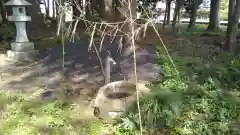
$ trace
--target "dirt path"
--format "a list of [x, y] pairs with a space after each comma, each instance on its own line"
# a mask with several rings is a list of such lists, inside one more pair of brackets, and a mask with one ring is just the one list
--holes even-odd
[[[6, 61], [1, 61], [2, 65], [0, 68], [2, 74], [1, 89], [13, 90], [18, 91], [26, 91], [32, 88], [49, 89], [59, 89], [60, 87], [61, 76], [60, 75], [62, 71], [61, 60], [61, 48], [62, 47], [58, 46], [54, 48], [40, 53], [40, 60], [30, 64], [26, 63], [22, 64], [18, 63], [13, 64], [9, 63], [6, 63]], [[98, 60], [96, 56], [93, 52], [88, 52], [84, 43], [73, 44], [75, 45], [70, 44], [66, 47], [65, 64], [65, 72], [68, 81], [71, 81], [71, 83], [78, 83], [83, 82], [87, 80], [90, 81], [86, 83], [95, 83], [99, 85], [103, 82], [103, 77], [100, 68]]]
[[[46, 50], [40, 52], [40, 59], [33, 63], [12, 63], [5, 60], [4, 55], [1, 55], [0, 64], [1, 81], [0, 82], [0, 90], [8, 91], [23, 92], [33, 92], [38, 90], [42, 90], [46, 92], [46, 93], [50, 92], [61, 91], [62, 89], [71, 90], [67, 92], [74, 95], [74, 102], [78, 104], [84, 111], [79, 114], [79, 117], [89, 118], [93, 118], [93, 111], [90, 105], [91, 100], [94, 99], [99, 88], [104, 85], [104, 76], [102, 72], [99, 60], [94, 50], [88, 51], [88, 41], [79, 41], [73, 44], [65, 44], [65, 75], [66, 79], [63, 83], [61, 78], [62, 68], [62, 53], [61, 55], [62, 49], [60, 45], [58, 45], [50, 49]], [[110, 51], [115, 61], [119, 61], [121, 65], [121, 69], [116, 68], [118, 67], [113, 67], [113, 71], [114, 75], [112, 76], [111, 81], [119, 80], [123, 80], [124, 78], [122, 74], [128, 79], [132, 78], [133, 66], [133, 62], [132, 58], [131, 53], [129, 55], [122, 57], [120, 55], [117, 51], [118, 46], [114, 45], [106, 44], [103, 49], [100, 53], [101, 58], [104, 63], [104, 59], [107, 54], [107, 51]], [[160, 67], [156, 66], [157, 64], [156, 58], [154, 54], [157, 50], [143, 48], [138, 50], [137, 55], [139, 57], [137, 63], [138, 69], [138, 74], [140, 75], [140, 79], [156, 80], [158, 73], [161, 69]], [[50, 94], [46, 94], [47, 98], [54, 98], [54, 96], [48, 96], [52, 94]]]

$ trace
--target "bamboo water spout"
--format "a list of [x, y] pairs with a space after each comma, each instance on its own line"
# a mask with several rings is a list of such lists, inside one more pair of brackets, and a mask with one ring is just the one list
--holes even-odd
[[105, 84], [106, 84], [110, 83], [111, 79], [110, 81], [111, 74], [112, 64], [115, 65], [116, 65], [116, 63], [114, 59], [112, 57], [110, 52], [108, 50], [108, 54], [106, 58], [105, 59]]

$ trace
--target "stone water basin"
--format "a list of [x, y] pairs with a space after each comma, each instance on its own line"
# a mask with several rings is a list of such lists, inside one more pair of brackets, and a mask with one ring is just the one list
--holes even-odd
[[128, 81], [122, 80], [123, 81], [118, 81], [112, 82], [100, 88], [95, 100], [94, 99], [93, 106], [95, 109], [94, 108], [94, 113], [96, 113], [95, 116], [108, 119], [109, 118], [115, 118], [123, 114], [126, 110], [128, 108], [136, 102], [133, 101], [136, 101], [136, 87], [139, 91], [139, 94], [142, 94], [149, 91], [149, 88], [146, 86], [147, 82], [141, 81], [139, 81], [136, 85], [133, 83]]

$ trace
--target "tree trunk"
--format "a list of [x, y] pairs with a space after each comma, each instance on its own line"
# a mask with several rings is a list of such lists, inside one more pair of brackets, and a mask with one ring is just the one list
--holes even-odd
[[219, 0], [211, 0], [211, 6], [209, 20], [210, 20], [209, 23], [208, 30], [211, 31], [215, 32], [216, 31], [221, 27], [219, 27], [220, 25], [220, 5], [221, 1]]
[[236, 4], [236, 0], [229, 0], [229, 5], [228, 9], [229, 7], [228, 12], [228, 17], [229, 19], [231, 15], [232, 16], [234, 12], [234, 9]]
[[[73, 11], [73, 16], [78, 17], [80, 17], [81, 13], [81, 9], [80, 11], [78, 8], [82, 9], [82, 1], [80, 0], [75, 0], [74, 4], [72, 4], [73, 6], [72, 5]], [[78, 24], [77, 25], [77, 30], [74, 32], [76, 32], [75, 35], [76, 39], [79, 39], [81, 35], [80, 31], [81, 33], [81, 31], [85, 31], [85, 25], [83, 20], [79, 20]], [[77, 20], [74, 20], [73, 22], [74, 26], [76, 22], [77, 24]]]
[[172, 23], [172, 28], [174, 32], [176, 24], [177, 20], [177, 17], [180, 11], [183, 4], [184, 4], [184, 0], [177, 0], [176, 3], [174, 13], [174, 15]]
[[181, 12], [178, 12], [177, 16], [177, 20], [178, 22], [176, 23], [180, 24], [181, 14]]
[[171, 24], [170, 23], [170, 16], [171, 6], [171, 2], [167, 2], [167, 9], [166, 7], [167, 11], [167, 25]]
[[[41, 13], [40, 7], [39, 3], [35, 0], [28, 0], [32, 5], [28, 7], [27, 8], [27, 13], [30, 17], [31, 15], [31, 21], [27, 22], [27, 27], [28, 35], [30, 39], [32, 38], [36, 38], [42, 36], [47, 37], [52, 36], [52, 30], [57, 30], [51, 27], [50, 28], [46, 27], [48, 25], [45, 25], [44, 21], [44, 17]], [[44, 34], [44, 35], [42, 34], [43, 32]]]
[[137, 18], [137, 0], [132, 0], [131, 3], [131, 12], [134, 20], [135, 19]]
[[[131, 19], [135, 20], [137, 17], [137, 4], [136, 0], [131, 0], [131, 3], [128, 3], [129, 0], [123, 0], [122, 4], [118, 7], [121, 7], [119, 8], [121, 13], [122, 13], [119, 17], [120, 20], [124, 20], [128, 18], [130, 18], [130, 10], [131, 12], [132, 17]], [[135, 25], [131, 25], [129, 21], [127, 21], [122, 28], [125, 33], [129, 35], [131, 35], [131, 30], [134, 29], [135, 29]], [[130, 44], [131, 38], [133, 37], [128, 37], [126, 34], [124, 37], [124, 40], [126, 44]], [[128, 8], [130, 7], [131, 9]]]
[[165, 26], [167, 23], [168, 9], [169, 11], [168, 7], [168, 4], [166, 2], [166, 8], [164, 13], [164, 17], [163, 28], [165, 28]]
[[75, 0], [75, 2], [72, 7], [73, 7], [73, 15], [77, 17], [80, 17], [81, 13], [81, 10], [77, 9], [80, 8], [81, 9], [82, 8], [81, 4], [81, 0]]
[[115, 21], [120, 21], [122, 19], [122, 15], [119, 9], [121, 9], [121, 5], [122, 6], [119, 0], [114, 0], [115, 4], [114, 2], [115, 8], [114, 7], [115, 11]]
[[46, 1], [49, 3], [47, 3], [48, 7], [48, 11], [46, 11], [47, 15], [47, 17], [50, 17], [50, 11], [51, 9], [50, 4], [50, 0]]
[[4, 0], [0, 0], [0, 12], [2, 20], [2, 23], [7, 23], [6, 10], [4, 6], [5, 2]]
[[102, 19], [106, 16], [104, 16], [105, 10], [105, 2], [106, 1], [102, 0], [99, 2], [100, 7], [99, 5], [100, 9], [100, 13], [99, 14], [101, 19]]
[[[231, 52], [235, 52], [237, 48], [236, 43], [236, 30], [238, 26], [240, 15], [240, 1], [238, 0], [236, 0], [236, 2], [235, 7], [234, 5], [234, 10], [233, 14], [229, 17], [228, 22], [227, 36], [226, 34], [227, 40], [226, 45], [225, 47]], [[235, 3], [235, 0], [230, 0], [229, 3], [229, 9], [231, 5], [234, 1]]]
[[[228, 25], [230, 25], [229, 22], [230, 24], [229, 20], [230, 22], [230, 17], [233, 16], [236, 3], [236, 0], [229, 0], [229, 3], [228, 7], [229, 5], [228, 10]], [[228, 32], [229, 32], [227, 29], [226, 37], [227, 39]], [[228, 49], [226, 47], [223, 48]]]
[[176, 6], [174, 11], [174, 15], [172, 23], [172, 27], [174, 31], [175, 30], [177, 19], [178, 12], [180, 12], [180, 7], [178, 3], [176, 3]]
[[[178, 26], [180, 26], [181, 13], [182, 12], [178, 12], [177, 16], [177, 20]], [[179, 32], [180, 34], [181, 27], [179, 27], [177, 29], [178, 34]]]
[[192, 30], [195, 26], [196, 22], [197, 10], [197, 2], [195, 1], [194, 0], [192, 6], [194, 7], [192, 8], [190, 21], [188, 26], [187, 31], [188, 31]]
[[115, 15], [114, 10], [114, 6], [113, 8], [114, 3], [113, 5], [113, 0], [101, 0], [100, 5], [101, 3], [100, 8], [100, 17], [104, 20], [108, 21], [112, 21], [115, 20], [114, 13]]
[[55, 21], [56, 18], [56, 4], [55, 0], [52, 0], [53, 9], [52, 7], [53, 13], [53, 17]]

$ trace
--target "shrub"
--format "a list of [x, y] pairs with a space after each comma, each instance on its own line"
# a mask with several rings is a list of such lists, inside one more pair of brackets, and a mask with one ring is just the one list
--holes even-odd
[[[239, 90], [240, 86], [240, 63], [239, 58], [227, 54], [220, 58], [219, 57], [220, 63], [211, 62], [211, 63], [198, 58], [182, 57], [179, 56], [174, 58], [175, 64], [180, 74], [176, 74], [175, 70], [165, 55], [158, 56], [164, 64], [163, 66], [166, 76], [163, 82], [157, 85], [153, 88], [150, 94], [140, 99], [141, 112], [144, 130], [145, 131], [156, 129], [161, 131], [163, 128], [168, 129], [174, 134], [184, 135], [201, 134], [239, 134], [240, 130], [236, 127], [236, 123], [239, 123], [240, 113], [240, 94]], [[118, 125], [119, 130], [126, 134], [126, 133], [135, 134], [139, 131], [138, 114], [136, 107], [127, 113], [127, 116], [122, 118]]]
[[10, 25], [2, 25], [0, 28], [0, 37], [1, 37], [3, 41], [8, 41], [6, 42], [13, 40], [16, 34], [16, 31], [14, 26]]

